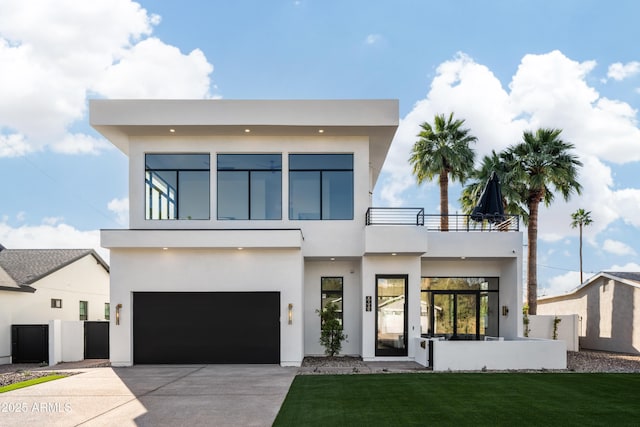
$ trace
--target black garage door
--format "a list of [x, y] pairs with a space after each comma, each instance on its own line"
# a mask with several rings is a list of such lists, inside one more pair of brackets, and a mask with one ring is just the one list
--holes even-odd
[[243, 364], [256, 363], [275, 364], [280, 363], [280, 292], [136, 292], [133, 299], [133, 336], [134, 364], [193, 363], [238, 363]]

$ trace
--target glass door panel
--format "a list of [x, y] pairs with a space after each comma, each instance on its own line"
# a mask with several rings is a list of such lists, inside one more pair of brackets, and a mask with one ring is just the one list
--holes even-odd
[[448, 338], [454, 334], [455, 296], [454, 294], [434, 294], [434, 305], [433, 309], [434, 313], [434, 326], [433, 335], [438, 336], [444, 336]]
[[476, 312], [477, 314], [476, 305], [477, 294], [457, 294], [456, 297], [457, 301], [456, 322], [456, 331], [459, 339], [470, 340], [476, 339], [477, 331]]
[[407, 356], [407, 318], [406, 313], [407, 276], [376, 276], [376, 319], [377, 323], [376, 342], [376, 356]]

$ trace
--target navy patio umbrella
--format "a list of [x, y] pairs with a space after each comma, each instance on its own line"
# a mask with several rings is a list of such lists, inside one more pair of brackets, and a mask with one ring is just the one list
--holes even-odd
[[471, 214], [471, 219], [478, 222], [487, 221], [491, 223], [498, 223], [503, 222], [506, 218], [504, 212], [504, 207], [502, 201], [501, 187], [499, 179], [494, 171], [493, 171], [482, 192], [477, 205], [473, 210]]

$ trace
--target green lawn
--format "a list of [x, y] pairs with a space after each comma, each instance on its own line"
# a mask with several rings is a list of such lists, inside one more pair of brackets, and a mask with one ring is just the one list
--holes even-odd
[[464, 425], [511, 426], [532, 425], [543, 426], [556, 425], [603, 426], [640, 425], [640, 374], [534, 373], [427, 373], [421, 374], [336, 375], [296, 376], [273, 426], [351, 426]]

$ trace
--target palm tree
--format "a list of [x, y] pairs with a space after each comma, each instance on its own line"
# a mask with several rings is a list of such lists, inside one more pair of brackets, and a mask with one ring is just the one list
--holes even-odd
[[580, 241], [579, 246], [580, 272], [580, 283], [583, 283], [583, 263], [582, 250], [583, 246], [582, 241], [582, 234], [583, 226], [589, 226], [593, 221], [590, 216], [591, 211], [586, 211], [581, 208], [575, 212], [571, 214], [572, 221], [571, 224], [572, 228], [579, 227], [579, 237]]
[[418, 135], [419, 139], [414, 144], [409, 161], [413, 168], [412, 173], [416, 176], [418, 184], [439, 177], [441, 218], [441, 231], [448, 231], [448, 189], [449, 177], [462, 183], [466, 180], [469, 174], [473, 169], [475, 154], [468, 144], [477, 141], [476, 137], [470, 134], [470, 130], [462, 128], [464, 122], [463, 118], [454, 120], [452, 112], [446, 120], [444, 114], [434, 116], [434, 126], [427, 122], [423, 122], [420, 126], [422, 130]]
[[519, 197], [519, 192], [514, 183], [504, 180], [507, 173], [507, 167], [505, 161], [505, 153], [497, 153], [493, 149], [491, 154], [484, 156], [479, 167], [472, 171], [469, 177], [471, 182], [464, 187], [461, 193], [460, 200], [463, 212], [469, 216], [477, 204], [484, 188], [492, 173], [495, 172], [501, 183], [501, 189], [503, 202], [504, 212], [510, 215], [518, 215], [522, 217], [525, 224], [528, 218], [527, 213], [518, 203]]
[[575, 148], [573, 144], [565, 142], [559, 137], [562, 130], [541, 128], [534, 133], [527, 131], [523, 132], [523, 141], [506, 149], [503, 157], [505, 161], [507, 173], [504, 180], [511, 183], [518, 193], [519, 203], [528, 211], [527, 296], [529, 314], [535, 315], [537, 311], [537, 248], [538, 214], [540, 202], [544, 202], [545, 206], [549, 206], [554, 197], [552, 188], [561, 193], [566, 201], [574, 191], [579, 194], [581, 190], [581, 186], [577, 180], [578, 168], [582, 163], [569, 151]]

